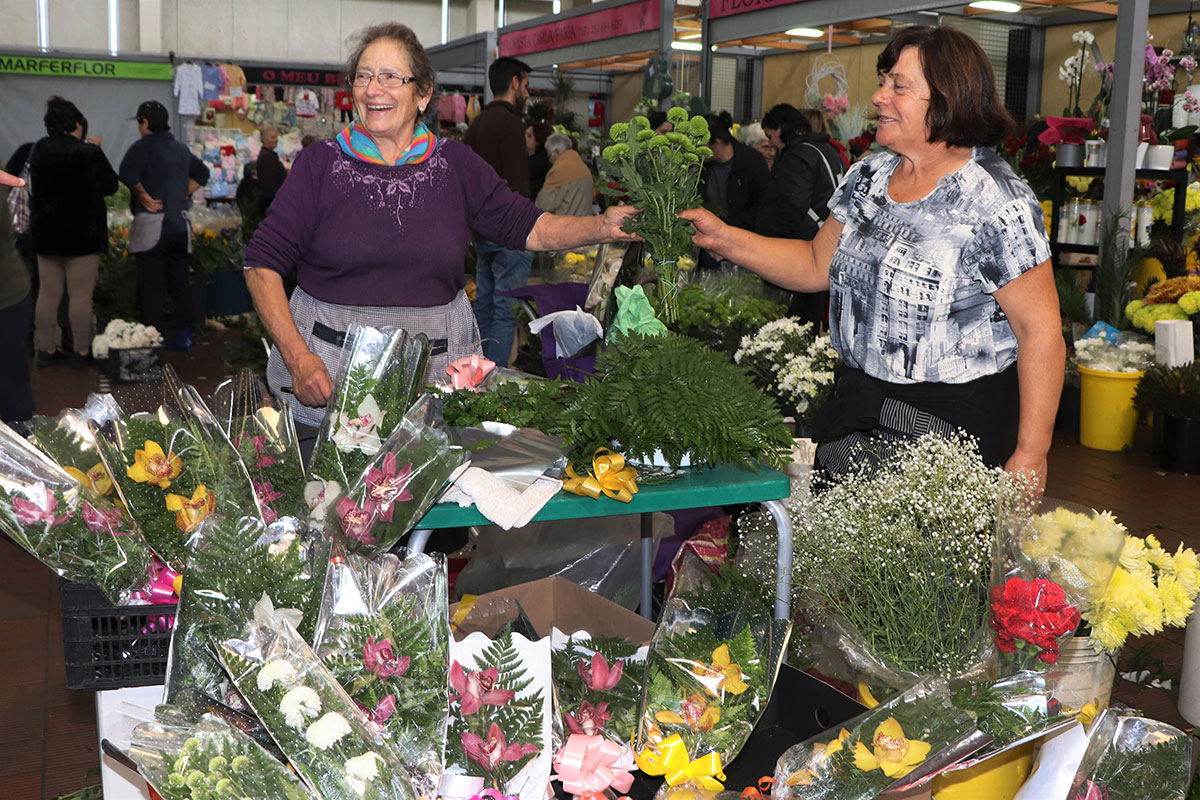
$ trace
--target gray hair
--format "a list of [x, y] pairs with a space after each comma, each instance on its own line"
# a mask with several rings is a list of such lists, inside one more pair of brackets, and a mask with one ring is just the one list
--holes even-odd
[[570, 136], [562, 133], [553, 133], [546, 139], [545, 146], [548, 155], [553, 156], [573, 148], [573, 142]]
[[430, 106], [436, 106], [436, 74], [429, 57], [413, 30], [405, 25], [393, 22], [376, 24], [365, 29], [351, 37], [352, 50], [343, 69], [343, 78], [349, 85], [357, 71], [360, 59], [369, 45], [381, 39], [390, 39], [401, 47], [407, 54], [418, 94], [431, 93]]
[[763, 130], [761, 123], [755, 122], [744, 126], [740, 129], [741, 137], [744, 144], [750, 147], [754, 147], [768, 139]]

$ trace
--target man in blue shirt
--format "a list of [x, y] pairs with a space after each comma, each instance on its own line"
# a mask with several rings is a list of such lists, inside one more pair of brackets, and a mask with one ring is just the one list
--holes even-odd
[[191, 206], [191, 195], [208, 181], [209, 170], [183, 143], [176, 141], [169, 131], [169, 112], [160, 102], [149, 100], [139, 106], [135, 118], [142, 138], [130, 146], [120, 165], [119, 177], [131, 190], [131, 210], [134, 216], [130, 237], [130, 251], [134, 253], [138, 271], [139, 301], [142, 323], [162, 330], [165, 293], [169, 288], [175, 307], [175, 348], [187, 351], [192, 349], [192, 328], [197, 322], [188, 276], [188, 264], [191, 247], [191, 226], [187, 211]]

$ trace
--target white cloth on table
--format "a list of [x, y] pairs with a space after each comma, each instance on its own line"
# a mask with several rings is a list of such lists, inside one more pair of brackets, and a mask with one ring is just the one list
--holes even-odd
[[522, 493], [485, 470], [475, 467], [468, 467], [443, 494], [438, 502], [456, 502], [461, 508], [474, 504], [479, 512], [493, 523], [506, 530], [522, 527], [528, 523], [562, 487], [562, 481], [542, 475]]

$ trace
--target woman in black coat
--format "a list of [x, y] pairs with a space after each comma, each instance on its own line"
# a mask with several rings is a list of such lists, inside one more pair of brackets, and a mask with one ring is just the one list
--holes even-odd
[[85, 140], [87, 121], [74, 103], [54, 95], [48, 102], [44, 120], [48, 135], [35, 144], [30, 157], [30, 207], [34, 249], [38, 258], [39, 290], [35, 313], [35, 345], [39, 367], [48, 363], [56, 348], [56, 316], [64, 288], [68, 296], [72, 341], [70, 354], [72, 365], [85, 361], [90, 347], [93, 290], [97, 281], [100, 257], [108, 248], [107, 212], [104, 198], [118, 190], [118, 177], [99, 145], [99, 137]]

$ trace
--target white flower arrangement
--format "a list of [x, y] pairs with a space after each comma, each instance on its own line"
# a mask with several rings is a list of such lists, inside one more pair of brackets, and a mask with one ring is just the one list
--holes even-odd
[[347, 777], [368, 781], [372, 780], [379, 776], [379, 761], [381, 757], [373, 751], [369, 751], [361, 755], [346, 760], [345, 766]]
[[1123, 337], [1119, 342], [1111, 342], [1103, 336], [1093, 336], [1075, 341], [1075, 358], [1079, 366], [1102, 371], [1131, 373], [1143, 371], [1155, 362], [1155, 344], [1130, 337]]
[[816, 408], [822, 398], [833, 386], [838, 356], [827, 335], [816, 335], [810, 323], [801, 323], [794, 316], [766, 323], [757, 333], [743, 337], [741, 344], [734, 357], [736, 362], [745, 366], [756, 376], [767, 383], [769, 393], [776, 397], [787, 411], [793, 411], [797, 418], [803, 418]]
[[[280, 703], [280, 710], [284, 715], [286, 722], [294, 728], [301, 728], [305, 723], [306, 718], [316, 717], [321, 709], [321, 701], [317, 692], [308, 686], [297, 686], [286, 693]], [[262, 691], [268, 691], [270, 685]]]
[[262, 691], [267, 691], [276, 684], [287, 685], [291, 683], [295, 676], [295, 668], [287, 661], [283, 659], [277, 659], [266, 664], [257, 676], [257, 686]]
[[328, 712], [309, 726], [304, 737], [313, 745], [322, 750], [328, 749], [352, 732], [350, 725], [342, 715], [336, 712]]
[[92, 344], [93, 356], [98, 359], [106, 359], [110, 350], [159, 346], [163, 344], [163, 337], [155, 327], [118, 319], [109, 322], [103, 332], [94, 337]]

